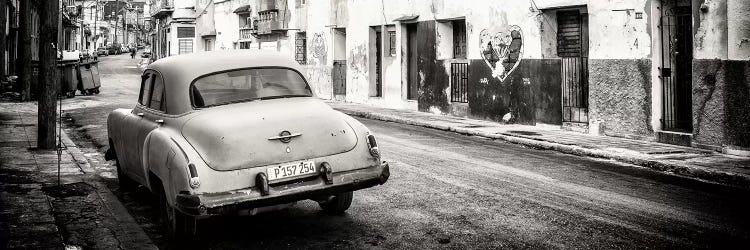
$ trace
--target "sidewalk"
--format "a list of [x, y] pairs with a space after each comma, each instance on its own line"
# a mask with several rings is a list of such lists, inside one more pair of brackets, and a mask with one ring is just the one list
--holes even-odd
[[541, 149], [554, 150], [565, 153], [593, 157], [611, 159], [668, 173], [707, 181], [746, 188], [750, 188], [750, 158], [727, 155], [701, 149], [651, 142], [604, 136], [595, 136], [564, 130], [550, 126], [535, 126], [499, 123], [495, 122], [440, 115], [423, 112], [382, 108], [361, 104], [334, 102], [327, 102], [333, 108], [349, 115], [384, 121], [395, 122], [494, 139], [499, 139], [514, 143]]
[[58, 164], [58, 154], [56, 150], [36, 150], [36, 103], [11, 103], [0, 101], [0, 249], [83, 249], [134, 249], [155, 248], [150, 244], [150, 240], [124, 207], [95, 174], [95, 169], [81, 151], [68, 137], [63, 129], [62, 138], [64, 148], [60, 156], [60, 178], [61, 186], [57, 186]]

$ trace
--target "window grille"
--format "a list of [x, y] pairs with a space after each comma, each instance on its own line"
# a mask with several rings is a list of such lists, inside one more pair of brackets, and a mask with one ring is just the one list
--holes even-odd
[[389, 54], [392, 56], [396, 56], [397, 52], [396, 45], [396, 32], [394, 31], [388, 31], [389, 43]]
[[191, 39], [179, 39], [179, 53], [177, 54], [188, 54], [193, 52], [193, 40]]
[[195, 28], [193, 27], [177, 27], [177, 37], [180, 38], [190, 38], [195, 37]]
[[306, 33], [304, 32], [299, 32], [296, 37], [295, 48], [295, 59], [298, 63], [303, 65], [306, 64]]

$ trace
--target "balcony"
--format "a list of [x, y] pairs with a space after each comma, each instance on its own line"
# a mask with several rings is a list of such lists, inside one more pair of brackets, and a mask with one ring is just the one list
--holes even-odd
[[152, 10], [150, 14], [150, 16], [157, 18], [171, 14], [174, 10], [174, 0], [162, 0], [157, 2], [151, 6]]
[[243, 41], [246, 40], [250, 40], [256, 37], [254, 36], [257, 35], [257, 30], [251, 27], [244, 27], [239, 29], [239, 40]]
[[261, 35], [274, 33], [273, 32], [275, 31], [282, 30], [285, 28], [282, 21], [278, 20], [262, 20], [257, 22], [258, 26], [258, 28], [257, 33]]

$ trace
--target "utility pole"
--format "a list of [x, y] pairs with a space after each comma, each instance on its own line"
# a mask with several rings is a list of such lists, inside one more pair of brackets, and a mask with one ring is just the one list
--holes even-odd
[[94, 23], [94, 49], [95, 53], [97, 53], [96, 50], [98, 46], [97, 47], [98, 35], [98, 30], [99, 30], [97, 26], [98, 12], [98, 0], [93, 0], [95, 1], [94, 8], [95, 6]]
[[3, 0], [0, 0], [0, 35], [1, 33], [0, 40], [0, 77], [4, 77], [6, 73], [5, 68], [8, 62], [5, 61], [6, 36], [5, 32], [6, 28], [6, 9], [7, 1]]
[[42, 1], [40, 14], [42, 22], [40, 35], [39, 52], [40, 67], [39, 70], [39, 85], [38, 120], [37, 147], [41, 149], [54, 149], [56, 146], [56, 122], [58, 90], [58, 75], [56, 62], [57, 56], [57, 46], [60, 3], [56, 0], [50, 1]]
[[31, 99], [31, 83], [30, 79], [31, 71], [31, 24], [30, 19], [31, 5], [31, 1], [19, 1], [19, 27], [18, 38], [19, 40], [17, 50], [18, 50], [17, 63], [18, 82], [20, 87], [21, 101], [27, 101]]

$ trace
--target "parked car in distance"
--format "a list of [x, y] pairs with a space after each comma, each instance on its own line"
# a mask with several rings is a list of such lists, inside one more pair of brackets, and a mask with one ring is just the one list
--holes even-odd
[[141, 57], [144, 58], [150, 58], [151, 56], [151, 51], [149, 50], [145, 50], [141, 52]]
[[138, 49], [144, 49], [144, 45], [143, 44], [139, 44], [135, 47]]
[[111, 112], [107, 120], [109, 147], [104, 158], [116, 161], [118, 179], [122, 188], [127, 189], [139, 184], [157, 195], [169, 236], [192, 236], [198, 224], [197, 220], [216, 215], [259, 212], [284, 208], [297, 201], [309, 199], [317, 201], [324, 213], [343, 213], [352, 203], [353, 191], [384, 184], [390, 176], [388, 162], [382, 161], [375, 135], [358, 120], [333, 109], [317, 97], [305, 78], [297, 62], [277, 52], [244, 50], [240, 51], [212, 51], [173, 56], [158, 60], [147, 66], [142, 75], [140, 95], [132, 109], [118, 109]]
[[118, 47], [115, 45], [111, 45], [107, 47], [108, 54], [111, 55], [116, 55], [120, 54]]
[[100, 48], [97, 48], [96, 53], [97, 55], [102, 56], [102, 55], [107, 56], [109, 55], [109, 53], [108, 49], [102, 47], [98, 47]]

